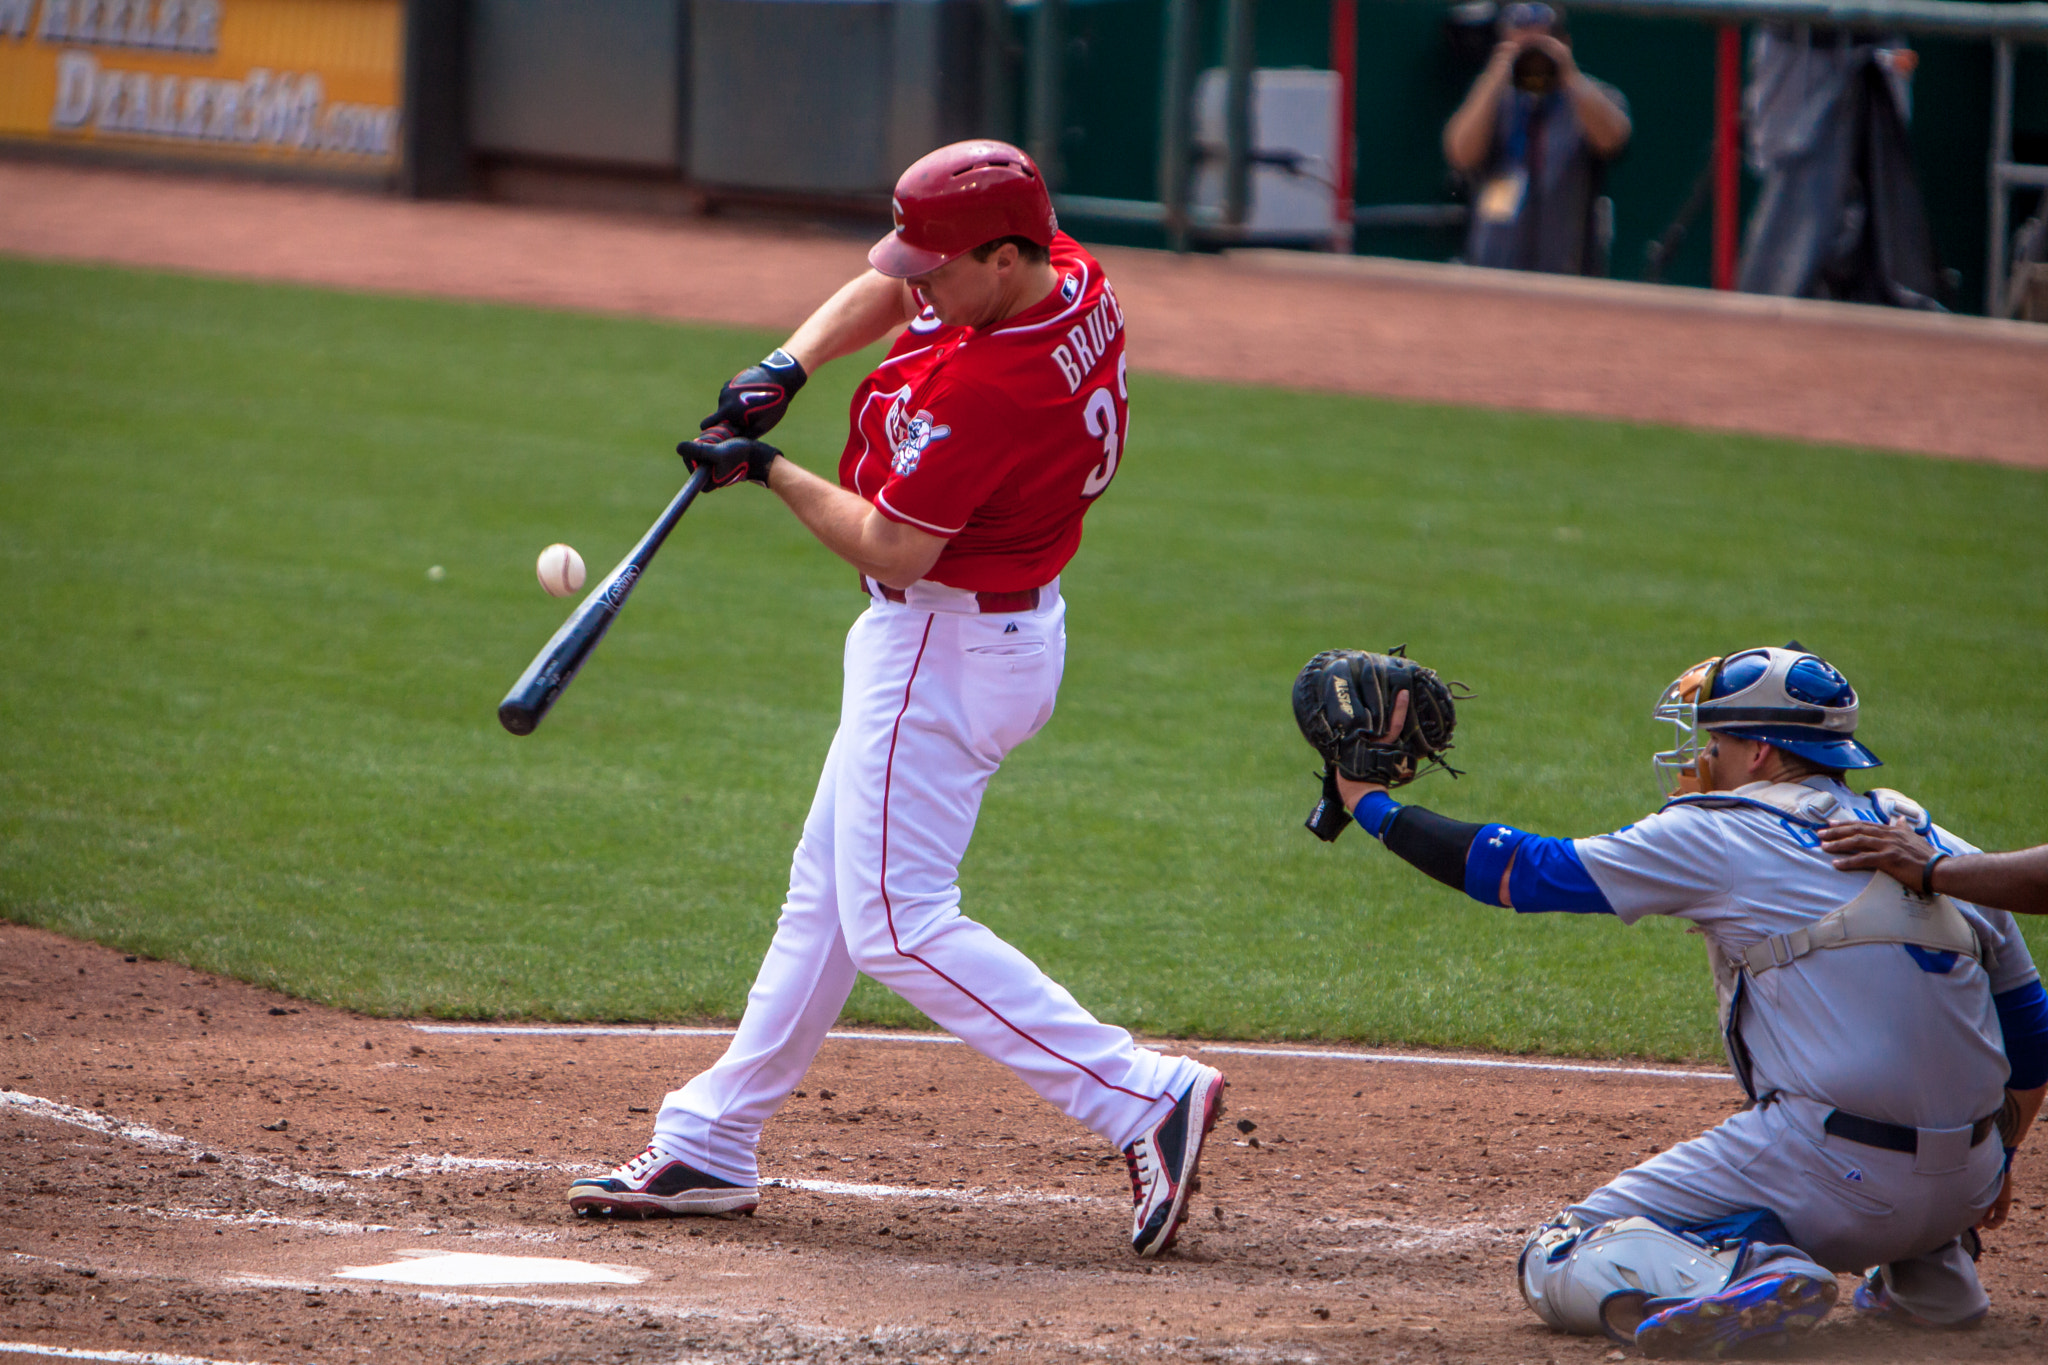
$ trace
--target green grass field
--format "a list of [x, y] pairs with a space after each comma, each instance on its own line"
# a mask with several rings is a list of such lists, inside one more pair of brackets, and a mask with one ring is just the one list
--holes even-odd
[[[721, 492], [693, 509], [595, 659], [537, 736], [513, 740], [494, 721], [495, 702], [567, 610], [533, 583], [537, 549], [567, 539], [602, 573], [682, 481], [671, 449], [723, 377], [775, 340], [755, 333], [0, 261], [0, 549], [12, 600], [0, 621], [0, 915], [378, 1014], [667, 1020], [736, 1013], [773, 922], [792, 845], [836, 714], [840, 637], [862, 604], [851, 575], [758, 489]], [[2039, 704], [2048, 663], [2048, 479], [2037, 473], [1649, 427], [1207, 385], [1136, 377], [1131, 451], [1066, 578], [1072, 645], [1059, 716], [996, 780], [963, 879], [968, 906], [1106, 1016], [1144, 1031], [1703, 1058], [1715, 1049], [1703, 949], [1672, 924], [1489, 911], [1432, 884], [1354, 833], [1326, 848], [1299, 827], [1315, 788], [1286, 700], [1295, 668], [1321, 646], [1399, 644], [1475, 687], [1456, 756], [1471, 775], [1412, 791], [1447, 813], [1573, 835], [1617, 827], [1655, 806], [1648, 707], [1663, 683], [1703, 654], [1796, 636], [1840, 664], [1865, 697], [1864, 737], [1892, 764], [1881, 773], [1980, 844], [2006, 846], [2048, 838]], [[776, 439], [813, 469], [830, 470], [857, 364], [822, 374]], [[914, 1011], [863, 983], [849, 1017], [912, 1024]]]

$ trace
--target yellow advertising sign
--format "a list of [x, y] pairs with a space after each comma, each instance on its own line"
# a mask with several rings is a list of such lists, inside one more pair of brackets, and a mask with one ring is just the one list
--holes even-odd
[[0, 138], [367, 171], [392, 171], [398, 166], [403, 0], [0, 0]]

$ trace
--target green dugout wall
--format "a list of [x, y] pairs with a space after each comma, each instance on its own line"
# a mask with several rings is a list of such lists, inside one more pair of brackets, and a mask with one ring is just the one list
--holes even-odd
[[[1578, 11], [1569, 13], [1575, 50], [1584, 70], [1620, 88], [1630, 101], [1636, 131], [1630, 149], [1612, 168], [1608, 187], [1617, 211], [1612, 273], [1623, 280], [1643, 278], [1646, 246], [1678, 215], [1707, 165], [1712, 135], [1715, 30], [1705, 23]], [[1478, 68], [1455, 55], [1446, 25], [1448, 6], [1428, 0], [1358, 0], [1356, 200], [1359, 205], [1449, 203], [1456, 192], [1440, 152], [1440, 132]], [[1123, 199], [1156, 199], [1164, 0], [1068, 0], [1062, 85], [1066, 192]], [[1921, 58], [1913, 85], [1912, 139], [1918, 171], [1941, 261], [1960, 275], [1951, 306], [1981, 312], [1986, 231], [1986, 184], [1992, 93], [1992, 50], [1988, 43], [1927, 36], [1913, 42]], [[1266, 0], [1256, 8], [1256, 61], [1262, 67], [1330, 67], [1328, 0]], [[2013, 154], [2022, 162], [2048, 162], [2048, 52], [2035, 46], [2020, 50]], [[1360, 228], [1355, 245], [1360, 253], [1442, 260], [1458, 251], [1462, 234], [1455, 229]], [[1670, 282], [1705, 286], [1709, 276], [1710, 211], [1702, 211], [1663, 275]], [[1199, 65], [1222, 66], [1224, 0], [1201, 0]], [[1156, 228], [1096, 222], [1074, 224], [1094, 240], [1156, 245], [1163, 239]], [[1020, 39], [1029, 33], [1030, 7], [1015, 7], [1011, 14]]]

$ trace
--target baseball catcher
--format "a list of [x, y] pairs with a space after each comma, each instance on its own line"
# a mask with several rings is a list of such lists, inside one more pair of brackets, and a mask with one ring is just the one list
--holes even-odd
[[[1526, 912], [1609, 913], [1626, 924], [1656, 914], [1689, 920], [1707, 940], [1730, 1066], [1751, 1103], [1715, 1128], [1625, 1171], [1535, 1231], [1516, 1267], [1524, 1300], [1552, 1327], [1632, 1343], [1654, 1356], [1713, 1357], [1806, 1333], [1829, 1313], [1838, 1295], [1837, 1271], [1864, 1275], [1852, 1298], [1858, 1314], [1932, 1330], [1968, 1326], [1989, 1309], [1974, 1263], [1978, 1229], [1999, 1227], [2012, 1204], [2012, 1158], [2040, 1107], [2048, 1077], [2048, 998], [2013, 917], [1871, 871], [1843, 868], [1823, 850], [1821, 833], [1837, 822], [1902, 823], [1936, 851], [1975, 852], [1898, 791], [1852, 792], [1845, 775], [1880, 762], [1855, 736], [1860, 703], [1848, 680], [1822, 658], [1795, 644], [1708, 658], [1665, 688], [1652, 714], [1675, 727], [1679, 743], [1653, 759], [1672, 796], [1659, 811], [1613, 834], [1561, 840], [1494, 823], [1472, 824], [1394, 801], [1388, 791], [1448, 745], [1451, 713], [1427, 672], [1396, 656], [1320, 654], [1295, 684], [1302, 731], [1325, 759], [1335, 803], [1394, 854], [1481, 903]], [[1342, 825], [1327, 815], [1310, 825], [1328, 838]]]

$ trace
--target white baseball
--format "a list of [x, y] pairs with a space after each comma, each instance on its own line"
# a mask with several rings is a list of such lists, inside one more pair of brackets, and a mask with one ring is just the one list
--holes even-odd
[[557, 543], [549, 546], [541, 552], [536, 565], [536, 572], [540, 584], [551, 596], [565, 597], [580, 590], [586, 579], [585, 564], [578, 552], [566, 544]]

